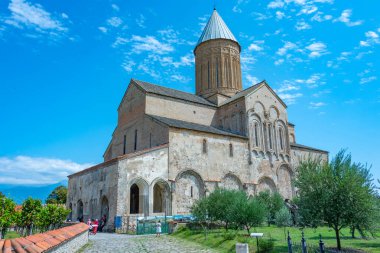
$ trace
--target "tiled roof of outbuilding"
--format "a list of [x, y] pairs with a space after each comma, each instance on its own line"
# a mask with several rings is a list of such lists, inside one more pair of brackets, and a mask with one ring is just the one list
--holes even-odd
[[210, 106], [215, 107], [216, 107], [216, 105], [201, 97], [194, 94], [188, 93], [181, 91], [165, 87], [134, 79], [132, 79], [133, 82], [137, 84], [140, 88], [149, 93], [151, 93], [174, 98], [191, 102]]
[[81, 223], [55, 230], [49, 231], [45, 233], [33, 235], [21, 238], [9, 239], [4, 240], [0, 240], [0, 252], [7, 253], [38, 253], [47, 252], [53, 248], [66, 241], [88, 230], [88, 226], [84, 223]]
[[150, 117], [170, 127], [174, 127], [176, 128], [192, 130], [209, 133], [220, 135], [235, 137], [242, 138], [246, 139], [247, 137], [237, 134], [222, 130], [212, 126], [198, 124], [196, 123], [189, 122], [163, 117], [152, 115], [147, 115]]

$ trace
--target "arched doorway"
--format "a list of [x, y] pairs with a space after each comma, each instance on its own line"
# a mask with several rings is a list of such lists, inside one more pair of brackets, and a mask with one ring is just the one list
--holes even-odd
[[139, 197], [140, 191], [138, 186], [136, 185], [138, 184], [133, 184], [130, 189], [130, 213], [133, 214], [138, 214], [140, 210], [139, 211], [140, 204]]
[[164, 214], [169, 215], [171, 214], [171, 209], [170, 207], [171, 205], [170, 188], [168, 184], [168, 183], [162, 180], [159, 180], [154, 184], [153, 189], [153, 213], [166, 213]]
[[107, 219], [108, 219], [109, 211], [109, 206], [107, 197], [104, 196], [102, 199], [101, 206], [101, 216], [102, 218], [105, 214]]
[[83, 221], [83, 203], [80, 199], [77, 204], [77, 218], [79, 221]]

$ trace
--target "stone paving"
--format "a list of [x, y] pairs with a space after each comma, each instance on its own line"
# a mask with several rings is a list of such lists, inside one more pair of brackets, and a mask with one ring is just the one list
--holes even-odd
[[170, 236], [164, 235], [158, 238], [153, 235], [138, 236], [130, 235], [113, 234], [105, 233], [98, 233], [97, 235], [89, 237], [89, 246], [84, 249], [84, 253], [104, 252], [123, 253], [167, 253], [217, 253], [214, 250], [205, 248], [199, 244], [190, 242]]

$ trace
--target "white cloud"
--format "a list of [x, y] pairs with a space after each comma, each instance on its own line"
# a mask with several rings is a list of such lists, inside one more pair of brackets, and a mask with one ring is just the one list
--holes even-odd
[[115, 27], [119, 27], [123, 22], [121, 18], [114, 16], [116, 17], [112, 17], [107, 20], [108, 25]]
[[98, 27], [99, 30], [104, 33], [107, 33], [108, 29], [105, 27]]
[[283, 8], [285, 4], [282, 0], [277, 0], [270, 2], [267, 7], [270, 8], [274, 8], [272, 9], [277, 8]]
[[364, 41], [360, 41], [360, 43], [359, 43], [361, 47], [368, 47], [376, 44], [380, 44], [380, 42], [379, 35], [374, 31], [369, 31], [365, 33], [366, 40]]
[[311, 26], [309, 24], [304, 21], [298, 21], [295, 27], [297, 31], [298, 30], [304, 30], [311, 29]]
[[112, 4], [111, 6], [113, 10], [118, 11], [120, 10], [119, 6], [115, 4]]
[[284, 63], [284, 59], [281, 59], [277, 60], [273, 63], [276, 65], [282, 65], [280, 64]]
[[137, 25], [141, 28], [146, 28], [145, 23], [145, 21], [146, 19], [144, 15], [140, 14], [139, 18], [136, 19], [136, 21]]
[[256, 84], [260, 82], [258, 78], [249, 74], [246, 75], [246, 80], [247, 80], [250, 86]]
[[346, 25], [350, 27], [355, 26], [361, 25], [364, 22], [361, 20], [355, 21], [351, 21], [352, 10], [348, 9], [347, 9], [342, 12], [340, 17], [334, 20], [334, 22], [342, 22], [346, 24]]
[[294, 83], [287, 80], [286, 80], [281, 84], [279, 89], [276, 89], [277, 94], [278, 93], [282, 93], [291, 91], [295, 91], [300, 89], [300, 87], [294, 84]]
[[293, 50], [297, 48], [298, 48], [297, 45], [291, 42], [285, 42], [283, 47], [282, 47], [278, 49], [277, 54], [282, 56], [286, 54], [289, 50]]
[[127, 56], [124, 60], [123, 64], [122, 62], [122, 67], [125, 71], [129, 73], [133, 71], [133, 68], [136, 64], [133, 60], [128, 57]]
[[186, 77], [182, 75], [176, 74], [172, 75], [171, 76], [171, 80], [174, 81], [180, 82], [183, 83], [187, 83], [192, 79], [187, 77]]
[[371, 76], [369, 77], [364, 77], [360, 79], [360, 84], [364, 84], [369, 83], [378, 79], [377, 78], [376, 76]]
[[310, 102], [310, 104], [309, 108], [313, 109], [317, 109], [321, 107], [326, 106], [326, 103], [322, 102]]
[[319, 11], [316, 13], [315, 13], [311, 19], [311, 21], [322, 22], [330, 20], [333, 18], [331, 15], [324, 15], [324, 13]]
[[272, 16], [270, 15], [257, 12], [252, 12], [251, 15], [255, 17], [255, 20], [266, 20], [272, 18]]
[[317, 11], [319, 9], [316, 6], [312, 5], [307, 5], [303, 7], [297, 15], [303, 15], [301, 14], [308, 15], [309, 15]]
[[232, 10], [233, 12], [238, 13], [242, 13], [242, 10], [236, 5], [235, 5]]
[[264, 48], [259, 45], [264, 43], [264, 41], [255, 41], [255, 42], [250, 44], [248, 48], [248, 50], [253, 51], [262, 51], [263, 49]]
[[[11, 25], [18, 28], [30, 28], [34, 29], [39, 32], [46, 33], [46, 32], [55, 35], [66, 32], [68, 30], [62, 23], [62, 22], [55, 18], [39, 4], [33, 4], [29, 2], [22, 0], [13, 0], [9, 3], [8, 8], [12, 15], [4, 19], [4, 23]], [[60, 18], [69, 19], [66, 13], [62, 13]]]
[[288, 105], [294, 104], [295, 103], [297, 98], [301, 97], [304, 95], [301, 93], [293, 93], [295, 94], [287, 93], [280, 93], [278, 94], [281, 99], [285, 101], [284, 102]]
[[155, 54], [165, 54], [174, 51], [174, 49], [171, 45], [167, 43], [161, 42], [158, 40], [153, 36], [146, 36], [144, 37], [136, 35], [132, 35], [132, 38], [128, 41], [132, 43], [132, 50], [136, 53], [138, 54], [142, 52], [151, 52]]
[[322, 84], [325, 84], [325, 82], [321, 81], [323, 74], [313, 74], [307, 79], [299, 79], [295, 80], [296, 83], [305, 84], [310, 88], [315, 88]]
[[91, 164], [80, 164], [67, 160], [40, 157], [18, 156], [13, 158], [4, 157], [0, 157], [0, 184], [27, 185], [45, 185], [57, 183], [68, 178], [67, 176], [91, 166]]
[[280, 11], [276, 11], [276, 18], [280, 20], [284, 18], [285, 17], [285, 13]]
[[320, 42], [315, 42], [306, 47], [306, 49], [310, 51], [309, 56], [311, 58], [316, 58], [328, 53], [327, 48], [327, 47], [324, 43]]

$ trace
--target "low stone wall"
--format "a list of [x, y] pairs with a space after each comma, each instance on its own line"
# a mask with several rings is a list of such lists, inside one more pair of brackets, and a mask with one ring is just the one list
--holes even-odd
[[88, 242], [88, 232], [87, 230], [82, 233], [78, 235], [70, 240], [48, 251], [50, 253], [70, 253], [78, 251], [81, 248]]
[[74, 225], [55, 230], [50, 231], [21, 238], [2, 240], [0, 240], [0, 252], [25, 253], [45, 252], [64, 253], [70, 253], [75, 252], [88, 242], [88, 226], [83, 223], [79, 223]]

